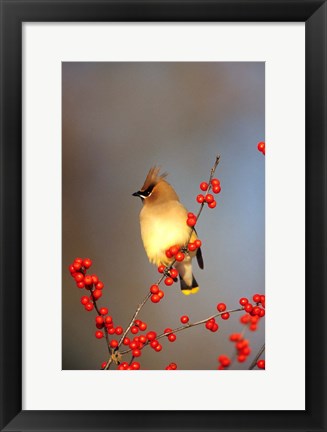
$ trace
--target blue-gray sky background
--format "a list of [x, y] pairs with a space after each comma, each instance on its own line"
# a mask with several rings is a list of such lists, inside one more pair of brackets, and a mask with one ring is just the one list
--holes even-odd
[[[197, 226], [198, 235], [203, 242], [204, 270], [200, 270], [194, 262], [194, 273], [201, 287], [198, 294], [186, 297], [180, 292], [179, 283], [164, 289], [166, 297], [158, 304], [147, 303], [139, 317], [157, 332], [178, 326], [180, 316], [186, 314], [194, 321], [215, 314], [217, 302], [225, 302], [229, 308], [237, 307], [240, 297], [264, 292], [265, 234], [264, 216], [265, 164], [264, 157], [256, 148], [258, 141], [265, 141], [265, 63], [248, 62], [244, 63], [161, 63], [66, 63], [62, 65], [62, 145], [63, 163], [62, 208], [63, 246], [62, 329], [63, 369], [98, 369], [107, 356], [105, 341], [95, 339], [95, 311], [87, 313], [79, 302], [84, 290], [77, 289], [66, 268], [76, 256], [89, 257], [93, 260], [92, 270], [106, 284], [99, 304], [108, 307], [116, 325], [126, 326], [138, 304], [158, 277], [157, 269], [149, 264], [141, 240], [138, 215], [141, 209], [141, 200], [131, 196], [141, 186], [150, 167], [155, 164], [161, 165], [184, 205], [195, 213], [198, 208], [195, 198], [199, 192], [199, 183], [207, 179], [217, 154], [222, 155], [216, 174], [221, 181], [222, 190], [217, 199], [217, 206], [213, 211], [205, 208]], [[142, 369], [163, 369], [171, 362], [176, 362], [179, 369], [216, 369], [218, 354], [233, 354], [233, 344], [227, 340], [230, 333], [240, 331], [239, 314], [235, 314], [227, 321], [218, 320], [219, 332], [213, 333], [200, 326], [178, 333], [176, 342], [163, 341], [163, 349], [159, 354], [147, 347], [140, 359]], [[246, 368], [264, 340], [264, 319], [257, 333], [248, 332], [253, 352], [245, 365], [234, 364], [233, 369]]]

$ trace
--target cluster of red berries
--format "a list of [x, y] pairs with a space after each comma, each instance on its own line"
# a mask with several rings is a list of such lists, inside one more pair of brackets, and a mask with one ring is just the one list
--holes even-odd
[[218, 357], [218, 362], [220, 363], [218, 367], [218, 370], [223, 370], [229, 366], [230, 366], [231, 362], [231, 360], [227, 355], [223, 355], [223, 354]]
[[212, 318], [208, 320], [205, 325], [206, 329], [210, 330], [212, 332], [216, 332], [219, 328], [218, 324], [216, 322], [215, 318]]
[[251, 331], [256, 331], [259, 320], [265, 316], [265, 295], [259, 294], [254, 294], [252, 298], [255, 304], [251, 304], [247, 298], [240, 298], [239, 302], [245, 311], [246, 315], [241, 316], [240, 320], [242, 324], [248, 324]]
[[265, 142], [259, 142], [257, 146], [258, 150], [264, 155], [265, 155]]
[[176, 370], [177, 368], [177, 367], [176, 363], [171, 363], [164, 369], [167, 370]]
[[[158, 303], [164, 296], [164, 292], [162, 289], [161, 291], [159, 287], [157, 284], [153, 284], [150, 288], [151, 296], [150, 298], [153, 303]], [[170, 277], [169, 279], [171, 279]]]
[[85, 288], [91, 292], [91, 296], [85, 296], [81, 297], [81, 302], [84, 307], [86, 311], [92, 311], [94, 307], [94, 301], [98, 300], [102, 295], [102, 290], [104, 286], [103, 282], [99, 280], [98, 276], [96, 274], [88, 275], [86, 273], [88, 269], [92, 266], [92, 261], [88, 258], [83, 259], [81, 258], [76, 258], [73, 263], [69, 266], [69, 270], [71, 275], [74, 279], [78, 288], [82, 289]]
[[176, 261], [180, 262], [184, 260], [185, 256], [185, 255], [181, 250], [180, 246], [179, 245], [176, 245], [172, 246], [164, 252], [166, 253], [167, 258], [174, 258]]
[[230, 341], [235, 342], [235, 346], [237, 354], [237, 361], [241, 363], [245, 362], [250, 354], [251, 350], [249, 346], [249, 340], [245, 339], [244, 338], [242, 334], [236, 333], [234, 333], [230, 335]]
[[196, 215], [194, 213], [190, 212], [189, 212], [187, 216], [187, 220], [186, 222], [188, 226], [193, 227], [196, 225], [197, 219]]
[[219, 313], [223, 312], [220, 316], [223, 320], [227, 320], [231, 317], [230, 316], [229, 312], [225, 312], [223, 311], [226, 311], [226, 307], [227, 308], [225, 303], [218, 303], [217, 305], [217, 309]]
[[260, 369], [265, 369], [265, 360], [261, 359], [260, 358], [257, 362], [257, 367]]
[[[208, 207], [212, 209], [216, 207], [216, 203], [217, 204], [213, 195], [209, 193], [206, 193], [206, 195], [201, 194], [197, 195], [196, 199], [198, 203], [203, 204], [203, 203], [207, 203]], [[220, 193], [221, 189], [220, 181], [215, 178], [211, 180], [211, 189], [214, 194], [216, 194]], [[201, 182], [200, 185], [200, 189], [205, 192], [208, 190], [209, 186], [210, 185], [206, 182]]]
[[134, 361], [130, 364], [126, 362], [124, 362], [120, 363], [117, 369], [120, 370], [139, 370], [140, 368], [140, 363], [136, 361]]

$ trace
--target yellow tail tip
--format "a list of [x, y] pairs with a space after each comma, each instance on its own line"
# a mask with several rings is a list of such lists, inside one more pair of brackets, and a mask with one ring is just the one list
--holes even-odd
[[199, 290], [199, 287], [193, 287], [195, 288], [187, 289], [183, 289], [182, 292], [184, 295], [196, 294]]

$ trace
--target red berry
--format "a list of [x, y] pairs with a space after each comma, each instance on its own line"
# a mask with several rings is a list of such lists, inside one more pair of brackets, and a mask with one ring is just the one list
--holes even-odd
[[99, 339], [103, 338], [104, 335], [102, 331], [96, 331], [95, 335], [97, 339], [98, 338]]
[[127, 346], [128, 345], [130, 344], [130, 339], [127, 337], [124, 338], [122, 343]]
[[171, 277], [167, 277], [164, 281], [165, 285], [170, 286], [174, 283], [174, 281]]
[[114, 339], [110, 341], [110, 347], [115, 349], [116, 348], [118, 347], [118, 341]]
[[121, 326], [117, 326], [115, 330], [115, 332], [117, 335], [121, 335], [123, 332], [123, 328]]
[[93, 303], [89, 302], [85, 304], [85, 309], [88, 311], [92, 311], [94, 307]]
[[224, 320], [228, 320], [230, 318], [230, 314], [228, 313], [223, 313], [221, 316], [222, 319]]
[[73, 266], [75, 270], [76, 271], [80, 270], [82, 266], [83, 265], [79, 262], [74, 261]]
[[173, 330], [170, 328], [166, 328], [164, 331], [165, 335], [167, 333], [169, 333]]
[[[112, 324], [113, 320], [111, 316], [106, 316], [105, 319], [105, 323], [109, 325], [110, 324]], [[101, 314], [104, 315], [106, 314], [101, 310], [105, 308], [101, 308], [100, 311]]]
[[242, 362], [241, 363], [245, 361], [246, 360], [246, 356], [242, 354], [239, 354], [237, 358], [238, 362]]
[[107, 315], [108, 313], [108, 309], [105, 307], [101, 307], [103, 308], [99, 308], [101, 309], [99, 310], [101, 315]]
[[159, 291], [159, 286], [155, 284], [150, 287], [150, 292], [153, 294], [157, 294]]
[[255, 306], [252, 311], [252, 312], [254, 315], [258, 315], [259, 316], [260, 314], [260, 310], [262, 309], [258, 306]]
[[164, 271], [166, 267], [163, 265], [159, 265], [158, 268], [158, 272], [160, 273], [164, 273]]
[[255, 303], [259, 303], [261, 299], [261, 296], [259, 294], [255, 294], [254, 296], [253, 294], [253, 300]]
[[92, 283], [92, 277], [90, 275], [86, 275], [84, 279], [85, 284], [88, 285], [92, 285], [93, 281]]
[[95, 320], [97, 324], [103, 324], [104, 322], [104, 320], [102, 316], [96, 316]]
[[196, 201], [201, 204], [203, 203], [205, 199], [204, 195], [200, 194], [198, 195], [197, 196]]
[[220, 312], [222, 312], [226, 310], [226, 304], [224, 303], [221, 303], [217, 304], [217, 310]]
[[157, 303], [160, 302], [160, 297], [156, 294], [152, 294], [150, 298], [153, 303]]
[[190, 211], [187, 215], [188, 218], [196, 218], [195, 214], [191, 212]]
[[213, 322], [210, 320], [206, 322], [205, 326], [208, 330], [212, 330], [213, 326], [214, 326], [214, 322]]
[[170, 366], [172, 370], [176, 370], [177, 368], [177, 364], [175, 363], [170, 363], [170, 365], [168, 366]]
[[219, 328], [218, 324], [216, 323], [214, 323], [211, 329], [212, 332], [216, 332]]
[[104, 369], [106, 367], [107, 363], [105, 360], [103, 363], [102, 361], [101, 368], [102, 369]]
[[189, 322], [189, 317], [185, 315], [180, 318], [181, 323], [185, 324]]
[[196, 224], [196, 218], [188, 218], [187, 221], [187, 225], [191, 227], [195, 226]]
[[220, 180], [216, 178], [213, 178], [211, 181], [212, 186], [215, 186], [220, 185]]
[[88, 302], [89, 304], [89, 298], [86, 296], [82, 296], [81, 299], [81, 304], [86, 305]]
[[84, 275], [81, 273], [79, 272], [75, 274], [74, 278], [76, 282], [80, 282], [84, 280]]
[[162, 346], [160, 343], [154, 348], [156, 352], [160, 352], [162, 350]]
[[91, 267], [92, 263], [92, 261], [88, 258], [87, 258], [83, 260], [83, 266], [87, 269]]
[[150, 346], [154, 349], [156, 348], [159, 343], [157, 340], [153, 340], [150, 342]]
[[172, 258], [173, 255], [169, 249], [165, 251], [165, 253], [167, 257], [168, 258]]
[[240, 340], [242, 336], [240, 336], [242, 335], [238, 333], [234, 333], [230, 335], [229, 339], [234, 342]]
[[142, 335], [139, 337], [140, 343], [145, 344], [147, 341], [147, 339], [145, 335]]
[[242, 350], [242, 354], [247, 356], [251, 353], [251, 349], [248, 347], [244, 347]]
[[251, 324], [249, 327], [250, 331], [256, 331], [257, 329], [257, 325], [255, 324]]
[[214, 185], [212, 188], [213, 193], [217, 194], [221, 192], [221, 186], [219, 185]]
[[139, 344], [134, 340], [130, 342], [129, 346], [132, 350], [137, 349]]
[[140, 363], [135, 361], [131, 363], [131, 368], [134, 370], [139, 370], [140, 368]]
[[261, 317], [261, 318], [265, 316], [265, 310], [261, 308], [259, 313], [259, 317]]
[[230, 358], [226, 355], [220, 355], [218, 358], [218, 360], [221, 364], [224, 367], [228, 367], [231, 363], [231, 362]]
[[102, 296], [102, 291], [100, 290], [95, 289], [92, 294], [93, 294], [94, 299], [97, 300]]
[[139, 330], [140, 329], [136, 326], [132, 326], [130, 329], [130, 330], [132, 334], [137, 334]]
[[253, 307], [250, 303], [248, 303], [244, 306], [244, 310], [248, 313], [250, 313], [252, 311]]
[[188, 250], [191, 251], [191, 252], [196, 250], [197, 248], [195, 244], [196, 243], [189, 243], [188, 246]]
[[103, 282], [99, 281], [98, 281], [95, 287], [96, 289], [101, 290], [102, 290], [104, 286]]
[[140, 350], [136, 348], [136, 350], [135, 348], [132, 352], [132, 354], [134, 357], [138, 357], [141, 356], [141, 352]]
[[81, 282], [77, 282], [77, 287], [81, 289], [85, 287], [85, 285], [84, 281], [79, 281]]
[[69, 268], [69, 272], [72, 274], [74, 274], [76, 271], [74, 266], [72, 265], [70, 265]]
[[151, 341], [155, 339], [157, 335], [156, 332], [152, 331], [151, 331], [147, 333], [146, 336], [149, 341]]
[[169, 249], [172, 255], [172, 256], [176, 255], [176, 254], [180, 249], [181, 248], [177, 245], [175, 245], [169, 248]]
[[243, 297], [239, 300], [240, 305], [244, 306], [248, 303], [248, 299]]
[[208, 183], [206, 182], [201, 182], [200, 184], [200, 188], [202, 191], [206, 191], [208, 188]]
[[98, 279], [97, 275], [91, 275], [92, 281], [94, 284], [97, 284], [99, 280]]
[[141, 325], [140, 323], [139, 327], [141, 331], [145, 331], [147, 328], [147, 324], [145, 322], [141, 322]]
[[164, 291], [160, 290], [159, 290], [158, 294], [157, 294], [160, 299], [162, 299], [164, 296]]
[[108, 331], [107, 329], [109, 335], [111, 335], [115, 334], [115, 329], [112, 325], [109, 329], [108, 327]]
[[264, 152], [265, 150], [265, 142], [259, 142], [257, 146], [257, 147], [260, 152]]
[[168, 339], [170, 342], [174, 342], [176, 339], [176, 335], [172, 333], [168, 335]]
[[242, 324], [246, 324], [249, 323], [250, 319], [250, 316], [246, 314], [247, 315], [243, 315], [240, 319], [240, 321]]
[[258, 368], [263, 369], [265, 369], [265, 360], [261, 359], [257, 361], [257, 364]]
[[178, 271], [174, 268], [170, 269], [170, 273], [169, 271], [171, 277], [174, 278], [176, 278], [178, 275]]
[[178, 252], [175, 256], [176, 261], [180, 262], [184, 260], [185, 256], [184, 253], [180, 252]]
[[214, 198], [212, 194], [207, 194], [205, 198], [205, 201], [209, 204], [213, 202], [214, 200]]
[[215, 200], [211, 202], [208, 204], [208, 207], [212, 209], [216, 207], [217, 204]]

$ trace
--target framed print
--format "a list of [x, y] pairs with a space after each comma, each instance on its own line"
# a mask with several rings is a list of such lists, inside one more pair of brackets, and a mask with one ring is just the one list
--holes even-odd
[[1, 124], [2, 170], [1, 247], [1, 430], [203, 430], [283, 430], [325, 430], [324, 400], [326, 392], [324, 334], [326, 304], [323, 291], [325, 283], [326, 53], [326, 1], [184, 2], [2, 1]]

